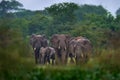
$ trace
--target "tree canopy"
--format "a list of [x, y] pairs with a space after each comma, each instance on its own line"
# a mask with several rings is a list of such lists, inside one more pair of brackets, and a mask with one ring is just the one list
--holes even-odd
[[120, 8], [116, 11], [116, 15], [120, 15]]
[[66, 22], [70, 22], [68, 21], [72, 22], [76, 20], [75, 17], [74, 12], [77, 8], [78, 9], [79, 6], [77, 4], [73, 3], [58, 3], [60, 4], [55, 4], [45, 9], [48, 13], [48, 14], [52, 15], [55, 19], [57, 23], [61, 23], [62, 21], [62, 23]]
[[2, 16], [5, 15], [11, 11], [19, 10], [21, 6], [22, 7], [24, 6], [19, 2], [15, 0], [2, 0], [0, 3], [0, 13]]

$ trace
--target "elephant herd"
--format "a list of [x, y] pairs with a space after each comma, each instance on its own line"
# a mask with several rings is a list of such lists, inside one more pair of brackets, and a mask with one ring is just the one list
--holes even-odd
[[84, 62], [84, 63], [88, 61], [92, 53], [92, 45], [89, 39], [86, 38], [81, 36], [77, 37], [71, 37], [70, 35], [64, 34], [56, 34], [52, 35], [51, 39], [49, 41], [44, 35], [40, 35], [32, 34], [30, 38], [30, 43], [34, 51], [35, 57], [35, 63], [38, 64], [47, 64], [45, 63], [54, 64], [52, 65], [57, 64], [67, 64], [68, 60], [69, 57], [70, 59], [70, 60], [76, 64], [79, 64]]

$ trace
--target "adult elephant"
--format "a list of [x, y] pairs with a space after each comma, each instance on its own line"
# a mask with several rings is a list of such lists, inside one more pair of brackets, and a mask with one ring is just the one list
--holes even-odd
[[71, 37], [69, 35], [63, 34], [54, 34], [51, 39], [50, 42], [51, 42], [51, 46], [55, 49], [56, 53], [55, 57], [56, 63], [57, 64], [66, 64], [67, 63], [68, 53], [68, 44]]
[[92, 54], [93, 49], [92, 44], [90, 40], [84, 37], [79, 36], [81, 37], [76, 37], [76, 39], [82, 46], [82, 50], [84, 54], [84, 61], [87, 62], [90, 58]]
[[92, 46], [90, 40], [86, 39], [88, 38], [83, 37], [79, 36], [81, 37], [76, 37], [72, 39], [69, 43], [69, 54], [72, 61], [73, 61], [73, 57], [75, 57], [76, 64], [78, 64], [82, 61], [83, 62], [87, 62], [89, 59], [92, 52]]
[[82, 48], [83, 50], [83, 46], [84, 45], [80, 44], [81, 43], [76, 40], [77, 39], [72, 39], [69, 43], [68, 52], [69, 50], [68, 54], [69, 52], [69, 56], [71, 60], [70, 62], [74, 62], [73, 58], [75, 58], [76, 65], [77, 64], [79, 64], [81, 59], [83, 58], [83, 52]]
[[50, 58], [52, 61], [52, 66], [54, 64], [55, 60], [55, 49], [51, 47], [41, 47], [40, 52], [41, 59], [40, 57], [41, 61], [41, 63], [44, 64], [48, 62], [50, 65]]
[[45, 47], [48, 46], [47, 40], [44, 35], [40, 35], [32, 34], [30, 38], [30, 43], [34, 51], [35, 55], [35, 63], [37, 64], [42, 62], [38, 60], [41, 60], [39, 59], [40, 57], [39, 52], [41, 47]]

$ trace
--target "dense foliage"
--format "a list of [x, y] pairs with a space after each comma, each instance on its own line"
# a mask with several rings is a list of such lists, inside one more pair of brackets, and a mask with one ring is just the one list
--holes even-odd
[[10, 13], [11, 11], [15, 11], [21, 9], [19, 8], [23, 6], [23, 5], [17, 1], [15, 0], [2, 0], [0, 3], [0, 14], [3, 18], [4, 15], [4, 17]]
[[[41, 79], [44, 80], [44, 77], [46, 77], [45, 79], [51, 80], [62, 79], [72, 79], [81, 80], [79, 79], [86, 80], [119, 80], [120, 78], [120, 65], [119, 60], [120, 56], [119, 51], [120, 53], [120, 36], [119, 38], [120, 30], [120, 23], [119, 8], [117, 11], [117, 16], [115, 17], [109, 12], [101, 6], [89, 5], [78, 5], [74, 3], [61, 3], [52, 5], [48, 7], [43, 10], [34, 11], [23, 9], [21, 11], [22, 4], [14, 0], [6, 1], [8, 0], [2, 0], [0, 3], [0, 80], [26, 80], [28, 79], [33, 80], [37, 80]], [[91, 40], [94, 48], [93, 54], [94, 54], [91, 60], [83, 66], [85, 66], [84, 69], [80, 69], [83, 68], [81, 66], [75, 67], [69, 69], [69, 65], [65, 70], [63, 67], [59, 68], [52, 69], [52, 67], [43, 68], [41, 69], [35, 68], [35, 70], [31, 71], [31, 67], [32, 69], [34, 65], [34, 62], [33, 53], [30, 46], [29, 45], [29, 36], [34, 33], [37, 34], [45, 34], [48, 39], [50, 39], [51, 35], [59, 33], [69, 34], [73, 36], [82, 36], [86, 37]], [[7, 5], [7, 7], [4, 6]]]

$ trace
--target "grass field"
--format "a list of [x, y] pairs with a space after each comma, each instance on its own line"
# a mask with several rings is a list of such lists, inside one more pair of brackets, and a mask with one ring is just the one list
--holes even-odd
[[29, 76], [28, 76], [30, 80], [120, 80], [120, 74], [119, 70], [118, 72], [111, 72], [101, 68], [97, 67], [97, 66], [93, 68], [82, 68], [79, 66], [37, 66], [36, 70], [35, 68], [30, 74], [29, 72]]

